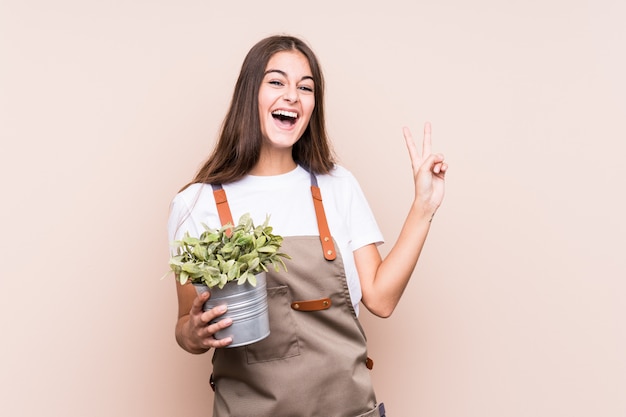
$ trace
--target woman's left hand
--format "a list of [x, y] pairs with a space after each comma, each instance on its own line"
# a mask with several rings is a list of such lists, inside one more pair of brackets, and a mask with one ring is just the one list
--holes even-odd
[[443, 155], [439, 153], [432, 153], [431, 127], [430, 123], [426, 123], [424, 127], [424, 133], [421, 156], [418, 150], [410, 131], [406, 126], [402, 129], [412, 165], [415, 187], [415, 204], [419, 205], [426, 215], [431, 219], [443, 200], [445, 189], [444, 184], [445, 176], [448, 166], [444, 159]]

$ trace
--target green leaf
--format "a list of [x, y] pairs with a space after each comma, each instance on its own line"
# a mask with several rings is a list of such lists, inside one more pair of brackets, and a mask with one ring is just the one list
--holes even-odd
[[[282, 258], [277, 258], [276, 261], [280, 263], [282, 266], [285, 272], [288, 272], [287, 267], [285, 263]], [[290, 256], [289, 259], [291, 259]]]
[[277, 251], [276, 247], [270, 246], [266, 246], [258, 248], [257, 247], [257, 251], [263, 253], [276, 253]]
[[263, 228], [267, 228], [269, 223], [270, 217], [270, 215], [266, 215], [266, 218], [262, 226]]
[[258, 257], [253, 259], [252, 259], [247, 263], [248, 267], [248, 270], [253, 271], [259, 267], [260, 263], [260, 259]]
[[210, 243], [218, 241], [220, 237], [220, 232], [212, 229], [209, 229], [201, 234], [200, 238], [203, 243]]
[[224, 286], [225, 286], [228, 281], [228, 278], [226, 274], [220, 274], [219, 279], [219, 283], [218, 285], [221, 290]]
[[208, 258], [208, 251], [206, 247], [204, 246], [199, 245], [195, 246], [192, 252], [197, 258], [203, 261], [207, 260]]
[[256, 239], [255, 246], [256, 248], [260, 248], [264, 246], [265, 245], [267, 241], [267, 237], [262, 235]]
[[228, 254], [234, 250], [234, 243], [230, 242], [227, 242], [223, 247], [220, 252], [223, 254]]
[[191, 262], [186, 262], [188, 263], [183, 264], [181, 268], [184, 273], [188, 274], [192, 274], [200, 271], [200, 266]]
[[220, 269], [218, 268], [219, 267], [206, 265], [206, 266], [204, 269], [205, 273], [208, 274], [216, 276], [220, 274]]
[[181, 241], [182, 244], [194, 246], [198, 244], [199, 243], [199, 239], [194, 237], [191, 237], [187, 232]]
[[179, 281], [181, 285], [185, 285], [187, 282], [189, 277], [187, 273], [183, 271], [179, 274]]
[[252, 250], [250, 253], [241, 255], [239, 258], [239, 262], [246, 263], [250, 264], [250, 261], [258, 257], [259, 256], [257, 251], [256, 250]]
[[227, 269], [227, 271], [228, 281], [237, 279], [240, 275], [240, 271], [238, 266], [234, 264]]
[[241, 247], [237, 246], [236, 245], [230, 255], [231, 259], [235, 260], [239, 258], [241, 251]]
[[251, 285], [256, 287], [257, 283], [257, 280], [256, 275], [252, 274], [248, 274], [248, 281]]
[[244, 230], [249, 230], [252, 226], [252, 220], [249, 214], [250, 213], [246, 213], [242, 215], [239, 220], [239, 225], [243, 226]]

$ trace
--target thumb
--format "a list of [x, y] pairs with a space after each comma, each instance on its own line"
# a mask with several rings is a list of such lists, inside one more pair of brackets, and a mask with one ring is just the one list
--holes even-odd
[[427, 157], [420, 168], [423, 170], [434, 171], [435, 166], [443, 163], [445, 159], [443, 154], [439, 153], [435, 153], [437, 154], [432, 154]]
[[204, 304], [210, 297], [210, 293], [209, 291], [205, 291], [205, 292], [199, 294], [193, 301], [190, 313], [193, 314], [199, 314], [203, 312], [203, 308]]

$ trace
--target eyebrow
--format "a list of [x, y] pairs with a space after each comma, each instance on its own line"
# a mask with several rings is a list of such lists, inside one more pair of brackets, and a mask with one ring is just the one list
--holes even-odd
[[[270, 69], [266, 71], [265, 70], [264, 76], [270, 73], [274, 73], [272, 72], [278, 73], [286, 77], [287, 77], [287, 73], [284, 71], [277, 69]], [[300, 81], [302, 81], [306, 79], [310, 79], [310, 80], [314, 81], [313, 77], [311, 76], [305, 75], [307, 76], [303, 76]]]

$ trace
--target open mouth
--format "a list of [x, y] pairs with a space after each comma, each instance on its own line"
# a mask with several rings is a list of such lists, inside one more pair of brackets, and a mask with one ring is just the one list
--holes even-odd
[[298, 118], [298, 114], [294, 112], [283, 110], [276, 110], [271, 113], [273, 118], [282, 125], [287, 126], [293, 126], [296, 122]]

